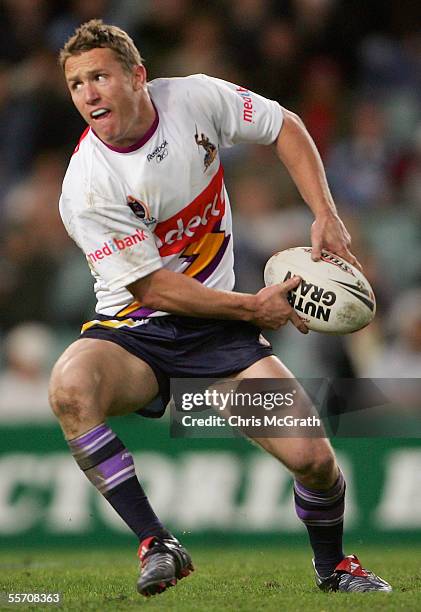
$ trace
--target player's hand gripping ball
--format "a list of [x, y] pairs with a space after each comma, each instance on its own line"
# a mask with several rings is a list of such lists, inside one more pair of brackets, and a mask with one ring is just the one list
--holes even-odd
[[373, 320], [376, 310], [376, 302], [373, 290], [365, 277], [359, 270], [337, 255], [323, 250], [321, 260], [316, 262], [311, 260], [311, 247], [295, 247], [277, 253], [270, 258], [265, 266], [264, 277], [266, 286], [281, 283], [295, 275], [301, 276], [302, 281], [296, 289], [288, 294], [288, 300], [310, 330], [334, 334], [344, 334], [354, 332], [366, 326]]

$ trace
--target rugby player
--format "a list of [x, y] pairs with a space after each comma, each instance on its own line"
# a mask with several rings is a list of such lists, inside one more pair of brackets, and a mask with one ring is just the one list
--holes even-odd
[[[243, 143], [274, 145], [279, 159], [286, 167], [315, 218], [311, 232], [313, 256], [317, 261], [324, 247], [359, 266], [350, 249], [350, 237], [335, 208], [317, 150], [299, 117], [274, 102], [233, 84], [204, 75], [148, 80], [141, 56], [130, 37], [122, 30], [93, 19], [79, 27], [61, 51], [60, 59], [73, 102], [88, 125], [70, 161], [63, 185], [59, 208], [66, 229], [85, 254], [95, 280], [97, 302], [96, 317], [83, 325], [80, 339], [67, 348], [51, 372], [50, 401], [76, 462], [139, 539], [140, 575], [136, 589], [145, 596], [161, 592], [194, 569], [188, 552], [157, 518], [137, 478], [131, 454], [107, 423], [108, 417], [134, 412], [155, 417], [146, 407], [159, 395], [164, 405], [168, 404], [170, 377], [292, 378], [292, 374], [272, 352], [270, 345], [261, 335], [261, 329], [276, 329], [290, 322], [302, 333], [309, 331], [285, 298], [301, 282], [298, 277], [260, 291], [255, 295], [232, 292], [234, 284], [231, 215], [218, 148]], [[392, 588], [383, 580], [362, 568], [356, 556], [344, 556], [342, 545], [345, 482], [327, 438], [258, 438], [256, 442], [282, 462], [295, 476], [294, 494], [298, 517], [305, 523], [313, 550], [317, 584], [324, 590], [355, 591], [386, 591]]]

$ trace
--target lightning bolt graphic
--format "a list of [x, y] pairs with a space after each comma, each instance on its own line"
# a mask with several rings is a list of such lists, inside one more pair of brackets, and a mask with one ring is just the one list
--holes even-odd
[[[204, 270], [215, 258], [223, 245], [226, 238], [224, 230], [219, 232], [205, 234], [202, 238], [188, 246], [180, 256], [190, 263], [182, 273], [192, 277], [194, 277]], [[129, 315], [142, 307], [142, 304], [138, 301], [134, 301], [121, 311], [117, 313], [118, 318], [124, 317]]]
[[199, 240], [189, 245], [180, 256], [190, 260], [190, 265], [182, 272], [191, 277], [195, 276], [208, 266], [220, 249], [223, 244], [225, 236], [225, 232], [218, 232], [206, 234]]

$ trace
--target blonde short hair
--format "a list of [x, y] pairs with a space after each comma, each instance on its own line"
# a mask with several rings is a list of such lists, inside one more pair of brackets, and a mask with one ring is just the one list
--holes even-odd
[[104, 24], [102, 20], [97, 19], [93, 19], [78, 27], [75, 32], [68, 40], [65, 44], [59, 55], [59, 60], [60, 64], [63, 69], [68, 58], [96, 48], [109, 48], [116, 54], [117, 58], [124, 68], [130, 72], [135, 67], [143, 63], [143, 59], [130, 36], [123, 30], [116, 26]]

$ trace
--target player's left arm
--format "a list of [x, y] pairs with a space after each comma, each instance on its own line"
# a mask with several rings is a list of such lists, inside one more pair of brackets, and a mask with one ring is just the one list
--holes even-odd
[[315, 216], [311, 231], [312, 251], [313, 260], [319, 260], [323, 248], [335, 253], [361, 269], [361, 266], [351, 251], [351, 237], [339, 216], [329, 188], [323, 164], [315, 144], [301, 119], [295, 114], [283, 108], [284, 119], [283, 124], [275, 144], [278, 157], [284, 164], [304, 200]]

